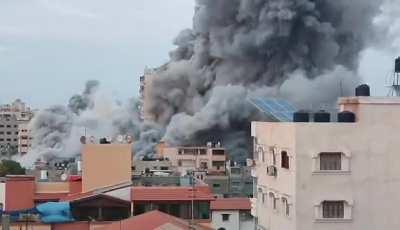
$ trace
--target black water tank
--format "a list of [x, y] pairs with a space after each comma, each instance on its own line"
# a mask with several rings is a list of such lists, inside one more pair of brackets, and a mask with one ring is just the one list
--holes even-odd
[[344, 111], [339, 113], [338, 114], [338, 122], [345, 123], [352, 123], [356, 122], [356, 117], [354, 113], [349, 111]]
[[356, 88], [356, 93], [355, 91], [356, 96], [370, 96], [370, 87], [368, 85], [364, 84], [362, 85], [361, 85]]
[[314, 122], [330, 122], [330, 113], [327, 112], [323, 110], [322, 110], [320, 111], [319, 111], [315, 113], [314, 114]]
[[296, 112], [293, 115], [293, 122], [309, 122], [310, 120], [310, 116], [309, 112], [301, 110]]
[[395, 61], [395, 71], [396, 73], [400, 73], [400, 57], [398, 57]]

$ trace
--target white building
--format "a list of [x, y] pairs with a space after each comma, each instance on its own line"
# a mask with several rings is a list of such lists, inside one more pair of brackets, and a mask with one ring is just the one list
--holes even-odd
[[249, 198], [224, 198], [220, 199], [217, 199], [211, 202], [210, 208], [212, 212], [212, 227], [217, 230], [251, 230], [255, 229], [255, 224], [254, 219], [251, 215], [251, 206]]
[[400, 203], [400, 149], [399, 145], [400, 115], [400, 98], [360, 97], [339, 98], [340, 111], [349, 111], [354, 113], [356, 117], [356, 122], [352, 123], [331, 122], [327, 123], [288, 123], [252, 122], [252, 135], [255, 141], [255, 161], [256, 165], [253, 170], [253, 175], [256, 179], [255, 193], [252, 202], [252, 214], [257, 218], [257, 229], [280, 230], [354, 230], [400, 229], [400, 221], [398, 210]]

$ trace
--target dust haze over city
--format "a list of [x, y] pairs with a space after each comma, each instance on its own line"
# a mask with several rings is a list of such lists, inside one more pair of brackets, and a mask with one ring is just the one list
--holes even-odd
[[0, 207], [1, 229], [8, 230], [31, 226], [35, 229], [136, 229], [140, 229], [297, 230], [399, 229], [397, 210], [399, 204], [400, 159], [397, 146], [400, 123], [400, 0], [206, 0], [87, 1], [43, 0], [19, 1], [6, 0], [0, 2]]

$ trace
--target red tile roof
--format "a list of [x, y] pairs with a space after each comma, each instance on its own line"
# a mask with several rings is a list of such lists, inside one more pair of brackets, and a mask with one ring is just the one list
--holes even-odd
[[213, 201], [211, 201], [211, 205], [210, 209], [213, 210], [251, 210], [251, 203], [249, 198], [220, 198], [222, 199], [217, 199]]
[[66, 193], [36, 193], [34, 197], [35, 201], [39, 201], [56, 200], [60, 200], [65, 198], [68, 194]]
[[132, 187], [131, 194], [131, 200], [134, 201], [189, 201], [193, 199], [196, 200], [213, 200], [215, 199], [208, 186], [197, 186], [193, 191], [192, 187]]
[[[121, 221], [115, 222], [102, 228], [97, 229], [100, 230], [130, 230], [135, 229], [146, 230], [163, 229], [167, 229], [186, 230], [190, 228], [189, 223], [183, 220], [159, 211], [152, 211]], [[204, 227], [203, 227], [197, 229], [201, 229], [210, 229], [208, 228]]]

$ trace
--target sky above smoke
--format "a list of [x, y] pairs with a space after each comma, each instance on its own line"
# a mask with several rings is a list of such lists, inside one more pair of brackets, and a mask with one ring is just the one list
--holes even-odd
[[43, 108], [55, 104], [65, 104], [73, 93], [79, 92], [87, 80], [96, 79], [102, 82], [105, 90], [122, 99], [126, 99], [138, 95], [138, 78], [143, 72], [145, 66], [157, 66], [168, 60], [168, 53], [173, 47], [172, 41], [178, 32], [183, 28], [191, 26], [194, 2], [189, 0], [149, 0], [143, 1], [121, 0], [117, 1], [99, 0], [33, 0], [25, 1], [1, 0], [0, 5], [0, 81], [2, 85], [13, 86], [23, 81], [18, 87], [4, 87], [0, 92], [0, 103], [6, 103], [18, 97], [34, 106]]
[[[15, 98], [20, 97], [35, 107], [44, 108], [53, 104], [66, 103], [71, 95], [79, 91], [84, 83], [90, 79], [99, 79], [107, 90], [117, 97], [124, 99], [137, 95], [138, 83], [137, 77], [143, 72], [144, 66], [156, 67], [168, 60], [168, 53], [173, 47], [172, 41], [182, 29], [191, 27], [192, 21], [194, 1], [190, 0], [152, 0], [140, 1], [120, 0], [117, 5], [114, 1], [98, 0], [77, 1], [46, 0], [16, 1], [6, 0], [0, 2], [0, 78], [2, 85], [13, 86], [17, 80], [26, 82], [18, 87], [5, 87], [0, 92], [0, 103], [7, 103]], [[384, 79], [392, 67], [392, 59], [397, 55], [396, 50], [392, 52], [382, 51], [379, 47], [363, 53], [360, 67], [360, 71], [368, 83], [372, 83], [374, 93], [384, 95], [386, 92]], [[399, 22], [389, 21], [395, 35], [399, 30]], [[389, 15], [396, 11], [397, 3], [387, 9]]]

